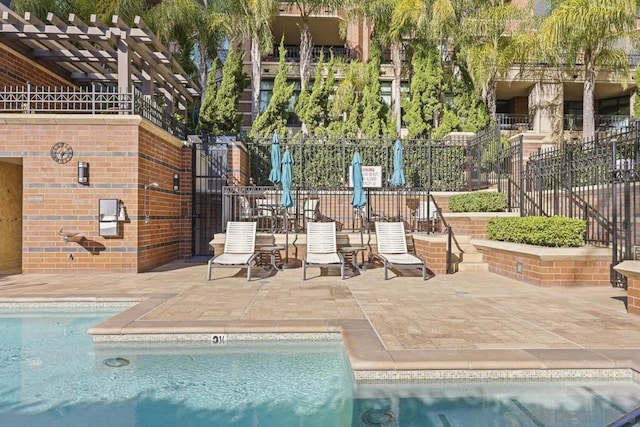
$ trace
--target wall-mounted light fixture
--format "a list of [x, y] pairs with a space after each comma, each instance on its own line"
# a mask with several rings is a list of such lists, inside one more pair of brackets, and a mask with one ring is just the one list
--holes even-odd
[[173, 176], [173, 190], [175, 191], [179, 191], [180, 185], [180, 175], [176, 173]]
[[87, 162], [78, 162], [77, 169], [77, 177], [78, 183], [84, 185], [88, 185], [89, 183], [89, 163]]

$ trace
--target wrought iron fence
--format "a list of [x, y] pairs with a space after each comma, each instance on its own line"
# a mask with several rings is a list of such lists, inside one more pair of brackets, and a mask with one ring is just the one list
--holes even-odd
[[[403, 140], [404, 167], [408, 188], [429, 189], [433, 191], [457, 191], [484, 188], [497, 181], [496, 162], [497, 152], [502, 149], [498, 129], [492, 128], [475, 136], [462, 135], [441, 139], [423, 139]], [[301, 136], [291, 138], [279, 138], [281, 150], [290, 149], [294, 161], [293, 176], [293, 184], [302, 189], [327, 188], [340, 188], [348, 184], [350, 166], [353, 155], [356, 151], [360, 153], [364, 165], [377, 167], [380, 171], [382, 188], [390, 188], [393, 171], [393, 146], [395, 139], [373, 139], [323, 138]], [[251, 175], [255, 184], [269, 186], [271, 138], [245, 140], [250, 158]]]
[[186, 139], [187, 127], [165, 111], [150, 98], [144, 96], [133, 86], [129, 92], [120, 92], [117, 88], [102, 86], [80, 87], [41, 87], [28, 84], [24, 86], [5, 86], [0, 93], [0, 112], [19, 113], [27, 114], [40, 113], [111, 114], [138, 114], [148, 120], [182, 140]]
[[278, 233], [291, 232], [304, 232], [307, 222], [326, 221], [336, 222], [338, 229], [345, 232], [372, 231], [374, 221], [403, 221], [408, 231], [423, 231], [428, 233], [441, 231], [442, 219], [439, 212], [428, 212], [430, 196], [429, 191], [402, 188], [390, 189], [366, 189], [367, 203], [363, 209], [354, 208], [350, 203], [353, 190], [349, 188], [336, 188], [292, 189], [294, 206], [285, 210], [281, 205], [282, 189], [276, 186], [229, 186], [223, 188], [223, 223], [230, 221], [256, 221], [258, 230], [262, 232]]
[[[633, 259], [632, 249], [639, 244], [640, 224], [638, 217], [640, 210], [639, 138], [637, 124], [628, 130], [582, 143], [565, 144], [539, 151], [530, 157], [523, 169], [520, 187], [522, 191], [521, 216], [538, 215], [574, 217], [583, 219], [587, 222], [586, 243], [612, 247], [612, 266], [625, 259]], [[624, 278], [611, 269], [612, 284], [624, 286]]]

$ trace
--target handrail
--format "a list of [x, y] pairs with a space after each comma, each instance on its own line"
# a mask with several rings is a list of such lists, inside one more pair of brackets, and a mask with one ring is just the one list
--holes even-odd
[[605, 427], [630, 427], [639, 423], [640, 423], [640, 406], [638, 406], [633, 409], [612, 422]]
[[[454, 239], [453, 236], [453, 231], [452, 227], [447, 224], [445, 217], [441, 213], [440, 209], [433, 195], [429, 192], [428, 198], [436, 207], [436, 214], [438, 217], [439, 221], [442, 221], [442, 225], [447, 235], [447, 241], [446, 264], [446, 274], [453, 274], [453, 264], [452, 247]], [[429, 230], [429, 228], [426, 229]]]

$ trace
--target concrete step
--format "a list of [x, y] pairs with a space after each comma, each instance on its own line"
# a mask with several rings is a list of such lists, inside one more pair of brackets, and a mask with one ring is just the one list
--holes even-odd
[[463, 262], [471, 262], [469, 263], [478, 262], [482, 262], [484, 261], [483, 256], [481, 253], [475, 252], [465, 252], [461, 254], [462, 263]]
[[460, 262], [462, 263], [458, 264], [457, 269], [460, 272], [465, 272], [473, 271], [471, 272], [484, 271], [489, 271], [489, 267], [487, 263], [483, 262]]

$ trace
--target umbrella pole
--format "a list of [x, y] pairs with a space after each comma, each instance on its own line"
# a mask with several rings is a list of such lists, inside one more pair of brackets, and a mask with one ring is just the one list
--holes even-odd
[[298, 266], [297, 260], [293, 260], [289, 263], [289, 255], [288, 222], [288, 208], [284, 208], [284, 216], [285, 238], [285, 262], [282, 264], [281, 269], [287, 269], [299, 267]]

